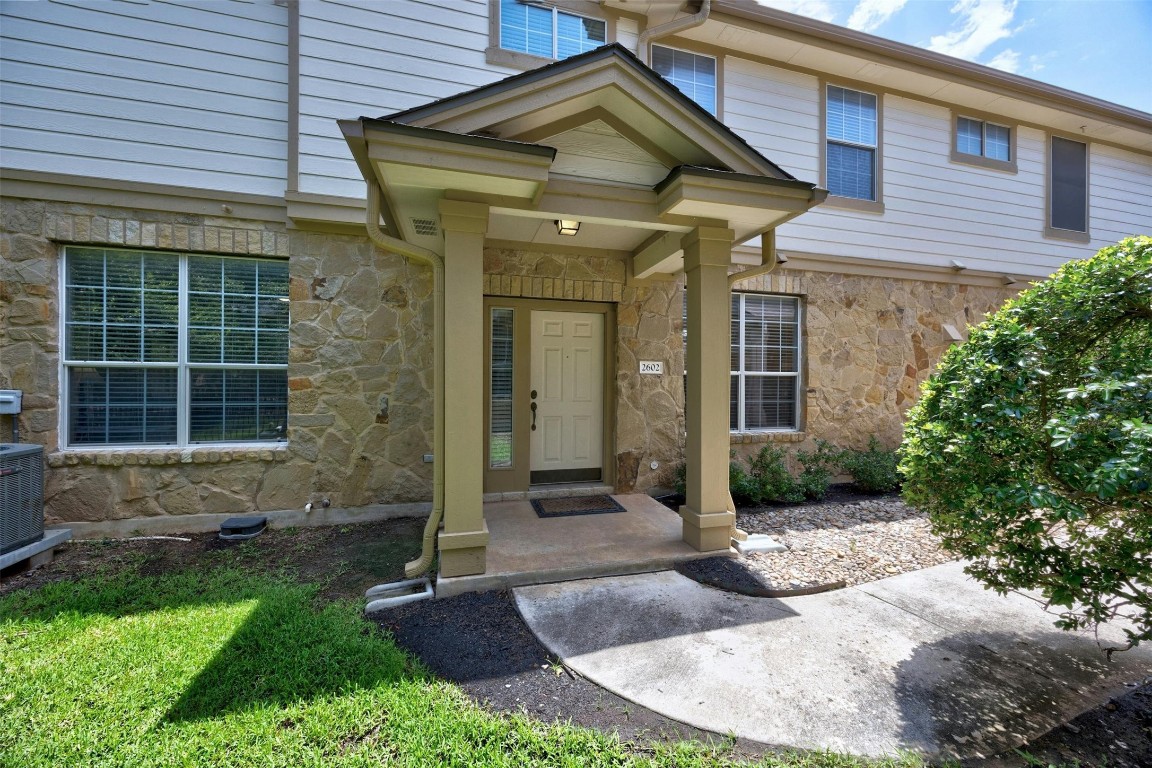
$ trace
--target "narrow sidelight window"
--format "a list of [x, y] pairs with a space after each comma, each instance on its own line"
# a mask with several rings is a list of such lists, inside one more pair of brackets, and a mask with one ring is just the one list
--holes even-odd
[[1088, 172], [1088, 153], [1086, 144], [1054, 136], [1051, 140], [1050, 151], [1050, 226], [1055, 229], [1084, 233], [1088, 233], [1088, 192], [1087, 188]]
[[513, 346], [514, 310], [507, 308], [492, 308], [490, 322], [490, 403], [489, 426], [489, 468], [506, 468], [512, 466], [513, 434]]

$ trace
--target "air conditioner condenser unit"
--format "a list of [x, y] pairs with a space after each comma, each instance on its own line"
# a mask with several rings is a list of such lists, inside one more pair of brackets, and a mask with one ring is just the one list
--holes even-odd
[[44, 532], [43, 502], [44, 490], [43, 447], [39, 445], [9, 443], [0, 445], [0, 556], [40, 540]]

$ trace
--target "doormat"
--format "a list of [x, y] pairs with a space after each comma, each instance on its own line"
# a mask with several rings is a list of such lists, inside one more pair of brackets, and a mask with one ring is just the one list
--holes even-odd
[[607, 495], [593, 495], [595, 496], [551, 498], [531, 500], [531, 504], [537, 515], [542, 518], [624, 512], [624, 507]]

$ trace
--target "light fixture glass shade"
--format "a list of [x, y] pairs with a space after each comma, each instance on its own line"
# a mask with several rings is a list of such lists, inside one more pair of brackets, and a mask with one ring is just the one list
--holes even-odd
[[579, 231], [581, 223], [576, 220], [562, 220], [555, 220], [558, 234], [566, 236], [575, 236]]

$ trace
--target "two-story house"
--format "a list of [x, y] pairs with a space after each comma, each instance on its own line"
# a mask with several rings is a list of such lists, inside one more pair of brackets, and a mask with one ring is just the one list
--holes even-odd
[[1123, 237], [1152, 230], [1152, 115], [999, 71], [738, 0], [672, 3], [629, 0], [273, 1], [246, 2], [4, 2], [0, 30], [0, 257], [0, 386], [24, 390], [20, 435], [48, 450], [48, 519], [94, 530], [210, 527], [223, 514], [299, 510], [310, 501], [374, 515], [426, 510], [431, 499], [444, 576], [484, 573], [490, 536], [483, 502], [524, 498], [551, 488], [646, 492], [687, 461], [683, 539], [701, 551], [728, 547], [727, 466], [730, 449], [754, 450], [764, 443], [862, 445], [871, 434], [895, 446], [905, 411], [941, 353], [1022, 286]]

